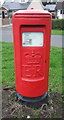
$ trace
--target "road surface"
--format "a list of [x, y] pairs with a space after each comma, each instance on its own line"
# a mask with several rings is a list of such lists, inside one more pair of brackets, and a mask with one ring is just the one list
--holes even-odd
[[[9, 42], [13, 42], [13, 35], [12, 30], [12, 26], [8, 26], [10, 27], [3, 27], [2, 30], [2, 41]], [[51, 46], [62, 47], [64, 47], [64, 34], [63, 36], [61, 35], [51, 35]]]

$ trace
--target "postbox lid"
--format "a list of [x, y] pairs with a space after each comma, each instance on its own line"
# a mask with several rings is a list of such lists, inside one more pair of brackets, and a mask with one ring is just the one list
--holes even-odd
[[24, 15], [44, 15], [50, 17], [51, 15], [51, 13], [46, 10], [33, 9], [28, 9], [30, 10], [20, 10], [14, 13], [15, 18], [16, 17]]

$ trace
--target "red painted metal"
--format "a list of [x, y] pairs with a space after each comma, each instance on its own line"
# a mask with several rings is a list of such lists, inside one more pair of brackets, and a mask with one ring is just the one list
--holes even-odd
[[[14, 44], [14, 56], [15, 68], [16, 84], [16, 91], [21, 95], [27, 97], [36, 97], [40, 96], [44, 94], [48, 91], [48, 82], [49, 68], [49, 64], [50, 48], [50, 44], [51, 28], [51, 14], [42, 10], [36, 10], [32, 9], [34, 10], [24, 10], [17, 12], [13, 15], [13, 20], [12, 18], [13, 24], [13, 28]], [[43, 32], [44, 34], [44, 46], [38, 47], [23, 47], [22, 44], [22, 32]]]

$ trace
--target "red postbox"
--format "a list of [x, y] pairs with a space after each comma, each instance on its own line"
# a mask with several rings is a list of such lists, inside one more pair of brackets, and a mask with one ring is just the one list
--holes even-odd
[[30, 10], [21, 10], [17, 12], [13, 15], [13, 26], [14, 44], [14, 54], [15, 68], [16, 82], [16, 86], [17, 96], [21, 98], [22, 100], [27, 101], [33, 102], [38, 101], [46, 97], [47, 95], [48, 87], [48, 83], [49, 65], [50, 48], [50, 44], [51, 28], [51, 14], [49, 12], [42, 10], [37, 10], [34, 9]]

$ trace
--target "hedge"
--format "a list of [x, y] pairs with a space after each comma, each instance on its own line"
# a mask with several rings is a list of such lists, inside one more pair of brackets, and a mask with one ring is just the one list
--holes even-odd
[[64, 30], [64, 19], [53, 19], [52, 22], [52, 29]]

